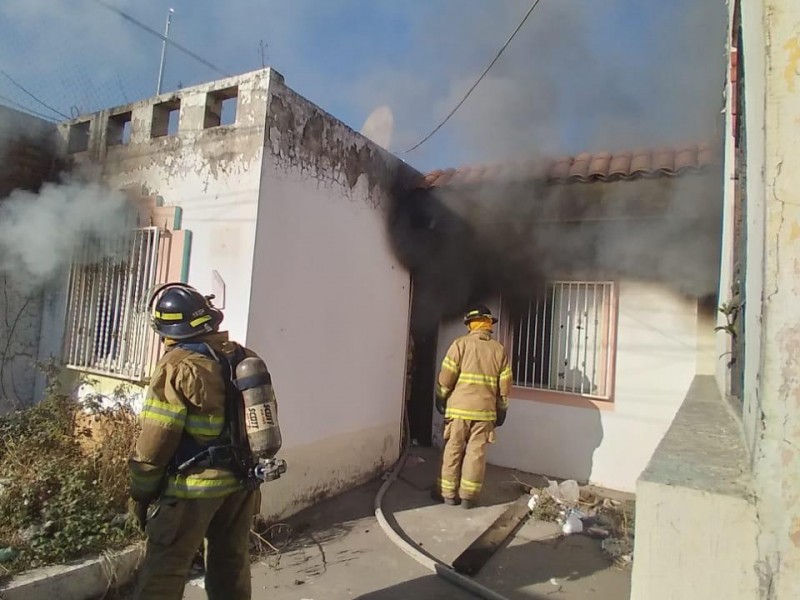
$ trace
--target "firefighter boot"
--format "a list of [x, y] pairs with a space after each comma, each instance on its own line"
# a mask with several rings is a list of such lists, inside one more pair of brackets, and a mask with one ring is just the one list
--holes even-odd
[[442, 496], [436, 487], [431, 489], [430, 495], [433, 500], [439, 503], [443, 503], [449, 506], [455, 506], [460, 504], [461, 502], [459, 498], [443, 498]]

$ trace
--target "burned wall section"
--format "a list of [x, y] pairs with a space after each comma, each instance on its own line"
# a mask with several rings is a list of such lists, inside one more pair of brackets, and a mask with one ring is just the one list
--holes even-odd
[[284, 85], [271, 85], [267, 121], [266, 145], [273, 155], [278, 166], [287, 170], [298, 169], [305, 175], [316, 180], [320, 186], [331, 187], [335, 186], [350, 190], [353, 198], [357, 196], [355, 189], [359, 181], [363, 181], [367, 188], [366, 201], [375, 208], [389, 209], [387, 200], [394, 198], [396, 189], [407, 189], [420, 174], [388, 152], [379, 147]]
[[[41, 288], [31, 288], [17, 278], [14, 273], [0, 270], [0, 414], [33, 403], [39, 339], [41, 327], [43, 295]], [[12, 192], [19, 190], [37, 192], [45, 182], [56, 180], [65, 166], [57, 157], [54, 140], [55, 126], [43, 120], [0, 106], [0, 219], [3, 215], [2, 206]], [[36, 231], [30, 231], [29, 235], [37, 235]], [[14, 226], [25, 227], [23, 222]]]
[[390, 228], [394, 250], [415, 276], [415, 298], [424, 314], [419, 326], [434, 327], [443, 319], [457, 316], [468, 304], [501, 293], [506, 299], [527, 298], [549, 280], [582, 278], [595, 279], [611, 278], [664, 283], [680, 293], [702, 298], [716, 294], [719, 268], [721, 220], [721, 175], [716, 168], [701, 173], [630, 181], [559, 184], [532, 181], [524, 184], [449, 187], [413, 190], [393, 209]]

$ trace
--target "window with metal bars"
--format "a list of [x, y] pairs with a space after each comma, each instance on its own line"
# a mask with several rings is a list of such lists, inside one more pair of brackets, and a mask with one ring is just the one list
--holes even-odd
[[561, 281], [548, 284], [545, 292], [512, 307], [503, 307], [506, 314], [506, 341], [513, 370], [514, 386], [568, 393], [609, 400], [611, 396], [612, 347], [614, 298], [614, 286], [612, 282]]
[[130, 235], [114, 241], [100, 243], [89, 238], [76, 253], [72, 263], [68, 295], [65, 343], [65, 361], [68, 368], [140, 382], [148, 377], [160, 354], [160, 344], [150, 325], [145, 305], [148, 291], [155, 284], [164, 282], [167, 271], [168, 254], [167, 233], [155, 226], [133, 230]]

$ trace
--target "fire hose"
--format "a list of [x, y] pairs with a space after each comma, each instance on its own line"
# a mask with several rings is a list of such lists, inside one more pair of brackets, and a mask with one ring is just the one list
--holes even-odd
[[450, 566], [423, 552], [409, 542], [399, 533], [392, 526], [386, 518], [383, 512], [382, 505], [384, 496], [391, 486], [398, 478], [404, 466], [408, 456], [408, 448], [406, 447], [395, 467], [389, 474], [377, 494], [374, 503], [375, 516], [382, 530], [397, 547], [418, 563], [436, 575], [457, 586], [485, 600], [508, 600], [507, 598], [477, 582], [473, 579], [457, 572]]

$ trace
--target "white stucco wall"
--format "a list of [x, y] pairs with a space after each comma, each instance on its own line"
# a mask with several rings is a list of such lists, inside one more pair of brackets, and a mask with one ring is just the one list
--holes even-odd
[[795, 0], [766, 0], [762, 2], [742, 2], [746, 89], [748, 206], [747, 239], [747, 277], [745, 403], [746, 435], [753, 449], [753, 465], [760, 528], [757, 571], [761, 580], [763, 598], [800, 598], [800, 414], [800, 215], [800, 151], [796, 148], [800, 133], [800, 4]]
[[[729, 105], [725, 115], [724, 145], [723, 184], [723, 210], [722, 219], [718, 307], [731, 301], [732, 295], [732, 287], [734, 276], [735, 193], [736, 187], [735, 172], [736, 164], [733, 123], [734, 119], [730, 104], [735, 92], [734, 88], [735, 84], [731, 79], [730, 52], [729, 48], [729, 75], [726, 80], [726, 96]], [[731, 387], [731, 373], [728, 365], [732, 348], [731, 335], [721, 330], [715, 334], [715, 378], [722, 397], [727, 397]], [[726, 326], [726, 320], [724, 315], [718, 313], [717, 326]], [[729, 32], [733, 22], [733, 10], [729, 14]], [[736, 60], [743, 60], [738, 55]]]
[[[277, 72], [268, 69], [189, 88], [124, 107], [118, 107], [92, 115], [91, 137], [88, 151], [73, 156], [88, 169], [96, 169], [110, 187], [136, 186], [148, 194], [162, 196], [165, 206], [180, 206], [183, 210], [181, 229], [192, 231], [192, 239], [188, 282], [205, 293], [212, 293], [212, 273], [217, 270], [225, 284], [224, 329], [230, 330], [232, 338], [243, 341], [246, 335], [262, 161], [268, 85], [271, 77], [282, 78]], [[227, 126], [203, 129], [207, 92], [238, 86], [237, 123]], [[179, 127], [177, 135], [151, 138], [151, 127], [154, 104], [178, 98], [181, 103]], [[108, 115], [129, 111], [133, 113], [130, 144], [106, 146], [106, 124]], [[60, 127], [66, 139], [69, 123]], [[70, 123], [87, 120], [81, 117]]]
[[385, 216], [389, 201], [388, 193], [398, 161], [276, 81], [270, 84], [269, 130], [262, 177], [247, 343], [267, 360], [276, 389], [284, 446], [281, 455], [288, 461], [289, 471], [281, 480], [265, 486], [262, 510], [268, 516], [286, 515], [375, 474], [399, 458], [409, 314], [410, 277], [391, 252], [386, 234]]
[[[698, 328], [714, 329], [710, 316], [698, 325], [697, 301], [677, 294], [660, 285], [624, 281], [619, 284], [619, 308], [614, 402], [602, 411], [587, 401], [584, 406], [573, 406], [516, 398], [512, 394], [508, 420], [498, 431], [498, 440], [490, 449], [488, 458], [491, 463], [555, 477], [572, 478], [623, 491], [633, 492], [638, 478], [670, 424], [682, 402], [698, 368], [697, 355], [698, 340], [702, 338], [705, 349], [711, 340], [709, 335], [698, 336]], [[459, 322], [442, 326], [439, 344], [439, 362], [443, 357], [450, 342], [465, 330]]]
[[766, 121], [765, 90], [766, 83], [764, 54], [761, 50], [766, 44], [763, 24], [764, 14], [763, 2], [741, 2], [744, 53], [740, 60], [744, 60], [745, 80], [745, 108], [747, 156], [746, 176], [747, 190], [746, 253], [746, 302], [744, 308], [745, 332], [745, 357], [743, 417], [745, 435], [750, 452], [754, 454], [761, 413], [761, 402], [759, 380], [761, 365], [762, 345], [756, 341], [762, 337], [762, 304], [764, 291], [765, 213], [765, 125]]

